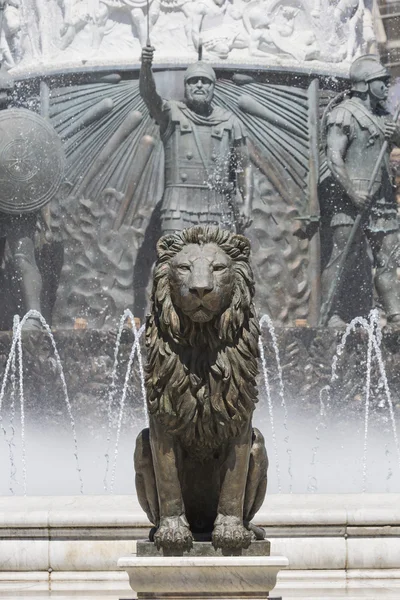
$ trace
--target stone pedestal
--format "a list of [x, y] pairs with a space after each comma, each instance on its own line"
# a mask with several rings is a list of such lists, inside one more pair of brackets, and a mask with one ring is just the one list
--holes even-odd
[[278, 572], [289, 565], [287, 557], [275, 556], [192, 556], [188, 555], [177, 557], [156, 556], [152, 557], [134, 556], [119, 558], [118, 566], [128, 572], [130, 585], [137, 595], [138, 599], [169, 600], [263, 600], [269, 597], [269, 593], [275, 586]]
[[[210, 541], [194, 541], [192, 547], [189, 551], [182, 551], [181, 556], [189, 556], [202, 557], [209, 556], [213, 557], [218, 556], [270, 556], [270, 549], [271, 545], [269, 540], [263, 539], [265, 540], [254, 540], [247, 549], [239, 549], [235, 551], [230, 550], [228, 553], [222, 551], [221, 549], [215, 550]], [[145, 557], [168, 556], [163, 549], [158, 550], [154, 543], [147, 540], [138, 540], [136, 546], [136, 557]], [[173, 556], [177, 556], [176, 552], [174, 552]]]

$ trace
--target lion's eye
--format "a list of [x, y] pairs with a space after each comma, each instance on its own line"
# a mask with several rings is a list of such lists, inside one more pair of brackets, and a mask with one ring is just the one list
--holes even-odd
[[218, 265], [213, 265], [213, 271], [222, 271], [226, 269], [227, 268], [226, 265], [222, 265], [222, 264], [220, 265], [216, 264]]
[[178, 266], [178, 269], [185, 272], [190, 271], [190, 265], [184, 264], [182, 264]]

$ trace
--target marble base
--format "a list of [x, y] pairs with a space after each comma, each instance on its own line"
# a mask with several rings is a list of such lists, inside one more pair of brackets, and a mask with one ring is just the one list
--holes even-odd
[[246, 599], [257, 600], [264, 600], [275, 586], [278, 572], [288, 566], [289, 562], [286, 557], [278, 556], [269, 557], [251, 556], [232, 557], [218, 556], [197, 557], [193, 556], [175, 557], [143, 557], [131, 556], [118, 559], [118, 567], [128, 571], [131, 588], [136, 592], [138, 599], [177, 600], [242, 600]]

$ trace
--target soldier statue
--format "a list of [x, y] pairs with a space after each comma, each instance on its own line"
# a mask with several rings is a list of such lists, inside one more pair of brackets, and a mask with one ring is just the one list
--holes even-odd
[[[17, 301], [18, 309], [26, 312], [30, 310], [41, 311], [42, 277], [36, 260], [35, 241], [38, 235], [44, 242], [48, 242], [51, 235], [45, 214], [44, 207], [53, 196], [59, 185], [63, 171], [63, 156], [60, 139], [48, 123], [37, 114], [25, 109], [8, 109], [14, 85], [11, 77], [0, 67], [0, 265], [3, 261], [7, 242], [13, 270], [11, 286], [19, 295]], [[26, 322], [23, 329], [41, 329], [40, 320], [33, 314]], [[13, 312], [19, 311], [13, 308]]]
[[[341, 257], [345, 249], [357, 215], [361, 213], [361, 222], [350, 253], [347, 258], [340, 282], [340, 290], [329, 311], [327, 324], [334, 327], [344, 325], [343, 309], [340, 305], [344, 298], [352, 295], [352, 278], [360, 267], [361, 253], [365, 253], [369, 244], [375, 267], [374, 281], [377, 293], [385, 311], [388, 323], [400, 324], [400, 289], [397, 275], [398, 231], [399, 227], [395, 194], [389, 161], [389, 154], [392, 147], [400, 144], [400, 129], [393, 121], [385, 108], [389, 85], [389, 73], [374, 54], [360, 57], [353, 62], [350, 69], [351, 95], [339, 103], [328, 113], [326, 124], [326, 149], [328, 166], [341, 191], [332, 208], [330, 223], [332, 234], [332, 254], [322, 274], [322, 310], [337, 275]], [[370, 179], [385, 139], [388, 141], [388, 149], [372, 187]]]
[[[163, 99], [158, 95], [151, 67], [155, 48], [147, 45], [142, 51], [142, 65], [140, 73], [140, 92], [152, 116], [158, 123], [165, 152], [165, 189], [161, 205], [161, 234], [173, 232], [195, 225], [213, 224], [243, 232], [250, 224], [252, 201], [252, 174], [244, 127], [240, 121], [228, 110], [212, 105], [216, 76], [214, 70], [206, 63], [199, 61], [189, 66], [184, 75], [185, 93], [184, 102]], [[241, 201], [237, 199], [237, 191], [241, 196]]]

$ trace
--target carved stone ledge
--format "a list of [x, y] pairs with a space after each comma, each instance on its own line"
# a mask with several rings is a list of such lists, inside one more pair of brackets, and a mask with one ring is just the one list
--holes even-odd
[[132, 556], [120, 558], [117, 565], [128, 572], [131, 587], [137, 594], [138, 599], [147, 599], [154, 598], [174, 600], [199, 600], [206, 599], [211, 600], [218, 599], [222, 600], [240, 599], [263, 600], [269, 597], [269, 593], [275, 586], [278, 572], [289, 565], [288, 559], [282, 556], [264, 557], [223, 557], [219, 556], [211, 557], [143, 557]]

